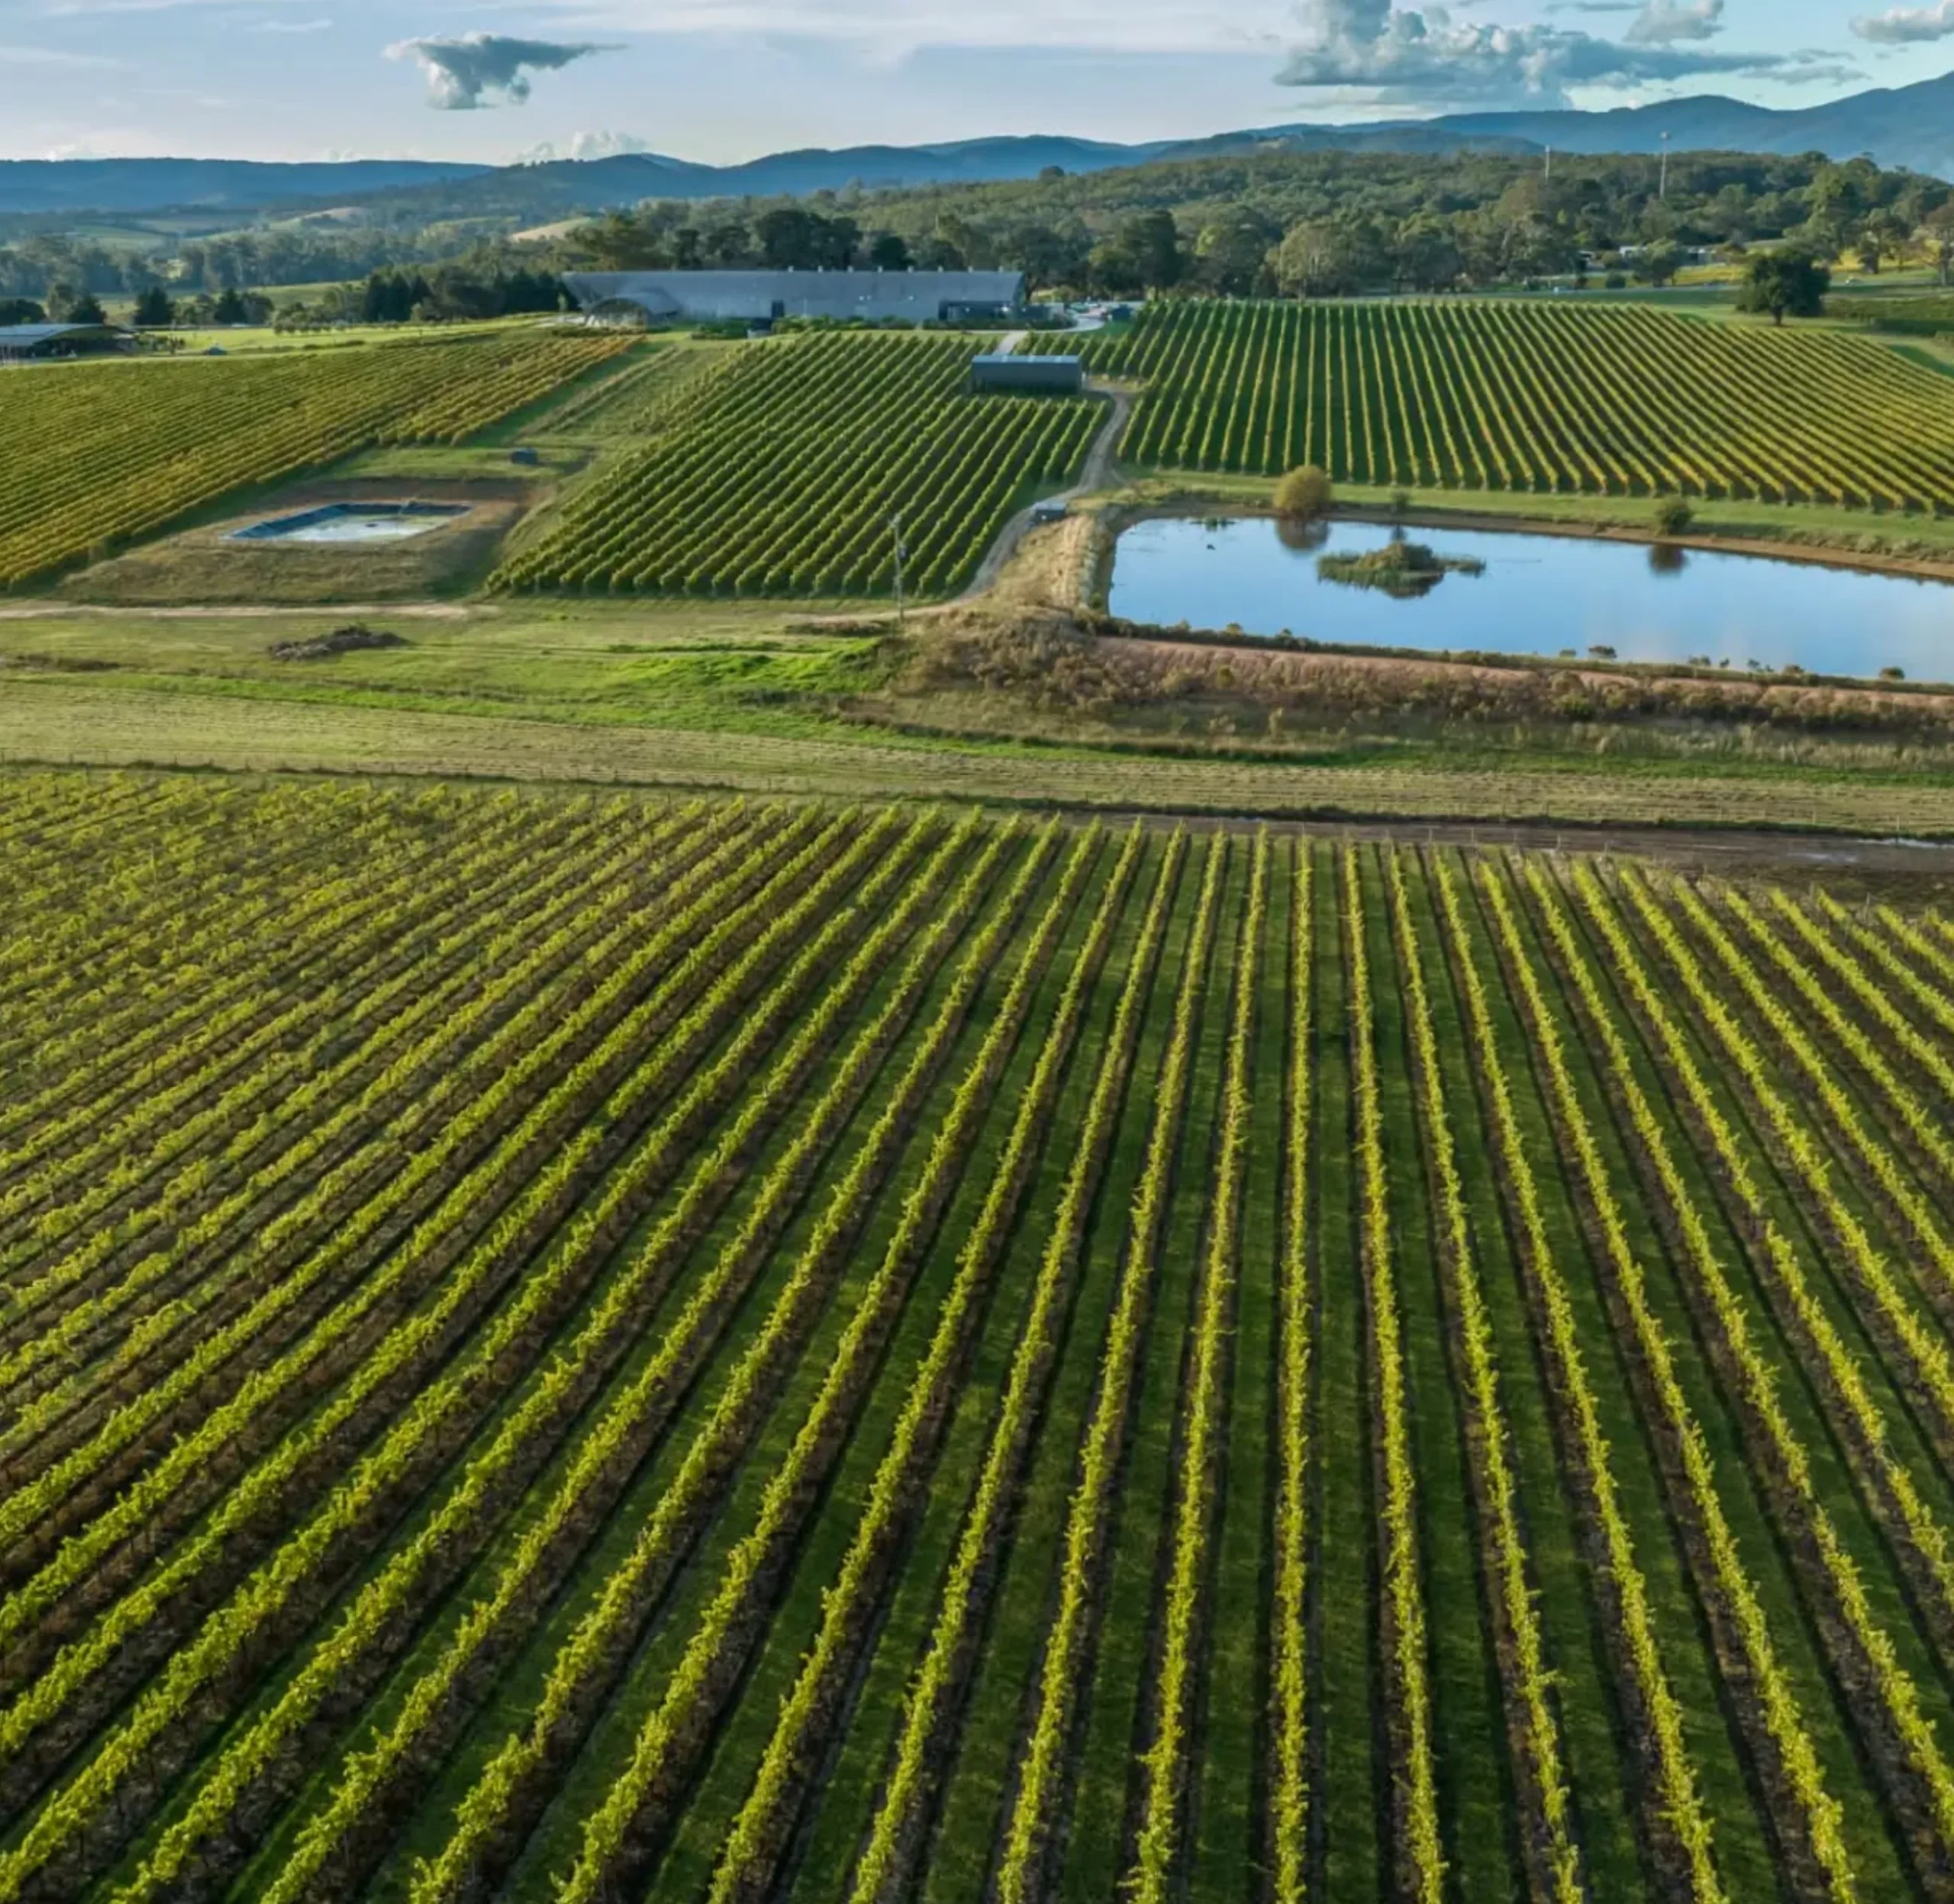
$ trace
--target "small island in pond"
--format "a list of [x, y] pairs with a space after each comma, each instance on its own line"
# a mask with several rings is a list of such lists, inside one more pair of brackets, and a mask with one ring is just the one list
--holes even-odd
[[1320, 579], [1355, 586], [1375, 588], [1397, 597], [1414, 597], [1425, 595], [1449, 573], [1482, 575], [1486, 565], [1476, 557], [1442, 557], [1426, 545], [1395, 537], [1382, 548], [1357, 554], [1327, 553], [1318, 557], [1317, 567]]

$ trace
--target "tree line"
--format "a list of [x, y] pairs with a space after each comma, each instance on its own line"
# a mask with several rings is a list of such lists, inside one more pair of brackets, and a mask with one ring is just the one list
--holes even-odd
[[1430, 292], [1597, 272], [1662, 282], [1694, 253], [1789, 242], [1817, 259], [1852, 256], [1863, 272], [1914, 254], [1954, 267], [1954, 188], [1939, 180], [1855, 160], [1707, 154], [1656, 157], [1540, 158], [1470, 153], [1446, 156], [1326, 152], [1169, 163], [1075, 176], [1052, 168], [1034, 180], [768, 203], [659, 201], [609, 213], [574, 231], [566, 247], [577, 261], [607, 269], [793, 268], [1003, 269], [1024, 271], [1033, 287], [1117, 298], [1179, 290], [1230, 295], [1332, 295], [1388, 290]]

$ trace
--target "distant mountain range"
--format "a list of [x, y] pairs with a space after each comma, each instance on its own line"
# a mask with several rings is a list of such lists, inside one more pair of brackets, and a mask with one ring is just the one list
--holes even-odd
[[293, 201], [341, 201], [387, 189], [472, 176], [495, 169], [477, 165], [405, 160], [287, 163], [185, 158], [119, 158], [0, 161], [0, 212], [30, 214], [89, 211], [124, 214], [187, 208], [256, 210]]
[[1602, 111], [1551, 111], [1451, 114], [1427, 120], [1336, 126], [1298, 124], [1226, 133], [1203, 140], [1124, 145], [1057, 137], [999, 137], [919, 147], [874, 146], [779, 153], [734, 166], [712, 166], [650, 153], [498, 167], [401, 160], [285, 164], [185, 158], [0, 162], [0, 214], [137, 214], [182, 209], [257, 211], [361, 202], [401, 211], [426, 202], [429, 216], [510, 217], [537, 224], [651, 198], [801, 195], [819, 190], [984, 182], [1034, 177], [1049, 166], [1078, 173], [1169, 160], [1329, 149], [1427, 153], [1459, 151], [1646, 153], [1659, 150], [1665, 133], [1672, 150], [1871, 156], [1879, 163], [1954, 178], [1954, 73], [1904, 88], [1873, 89], [1817, 107], [1781, 111], [1712, 95]]

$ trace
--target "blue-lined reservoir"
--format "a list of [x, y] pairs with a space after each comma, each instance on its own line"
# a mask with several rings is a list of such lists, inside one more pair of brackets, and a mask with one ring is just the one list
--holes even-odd
[[1798, 667], [1814, 673], [1870, 677], [1896, 667], [1912, 679], [1954, 679], [1954, 587], [1941, 582], [1827, 567], [1805, 562], [1509, 531], [1413, 528], [1402, 533], [1447, 567], [1430, 585], [1406, 591], [1353, 585], [1318, 572], [1320, 557], [1348, 575], [1358, 558], [1387, 549], [1394, 532], [1385, 524], [1337, 521], [1307, 531], [1266, 518], [1215, 520], [1167, 517], [1140, 520], [1120, 535], [1111, 578], [1110, 611], [1136, 623], [1298, 636], [1327, 643], [1552, 656], [1608, 651], [1623, 661], [1707, 661], [1734, 668]]
[[395, 541], [424, 534], [468, 512], [469, 504], [405, 502], [347, 502], [321, 505], [297, 514], [265, 520], [234, 532], [228, 540], [256, 543], [272, 543], [306, 545]]

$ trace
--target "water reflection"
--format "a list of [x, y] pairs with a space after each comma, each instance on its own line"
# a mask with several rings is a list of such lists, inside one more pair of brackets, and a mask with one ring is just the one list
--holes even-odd
[[1679, 661], [1717, 657], [1719, 663], [1870, 677], [1888, 668], [1936, 681], [1954, 678], [1954, 589], [1941, 582], [1830, 569], [1812, 564], [1653, 546], [1493, 531], [1417, 529], [1416, 536], [1445, 558], [1483, 560], [1484, 575], [1407, 598], [1320, 582], [1315, 571], [1319, 555], [1362, 554], [1387, 546], [1390, 526], [1343, 522], [1308, 524], [1211, 518], [1165, 518], [1136, 524], [1122, 535], [1111, 578], [1111, 611], [1137, 621], [1275, 635], [1283, 630], [1325, 642], [1442, 650], [1582, 656], [1611, 649], [1622, 659]]

